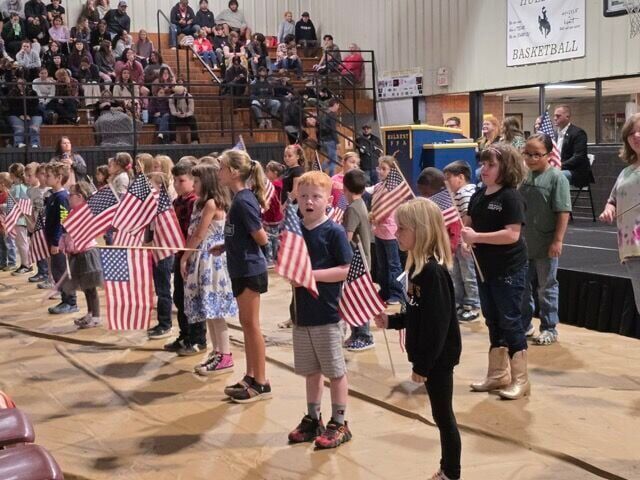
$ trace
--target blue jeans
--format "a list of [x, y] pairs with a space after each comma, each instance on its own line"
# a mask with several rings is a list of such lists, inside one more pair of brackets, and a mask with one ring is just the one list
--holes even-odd
[[39, 260], [37, 263], [37, 275], [42, 276], [48, 276], [49, 272], [48, 263], [47, 259], [42, 259], [44, 260]]
[[265, 246], [265, 255], [268, 262], [274, 262], [276, 261], [279, 248], [279, 243], [280, 229], [279, 225], [265, 225], [264, 227], [266, 232], [268, 236], [268, 242]]
[[479, 290], [482, 312], [489, 330], [491, 348], [506, 346], [511, 356], [519, 351], [527, 349], [527, 344], [522, 319], [521, 305], [527, 277], [527, 268], [525, 267], [510, 275], [487, 279], [479, 285]]
[[329, 176], [333, 176], [337, 162], [337, 142], [334, 140], [321, 140], [321, 146], [329, 160], [328, 168], [329, 172], [328, 171]]
[[277, 62], [275, 66], [275, 70], [281, 70], [279, 69], [290, 70], [295, 70], [298, 78], [301, 78], [303, 74], [303, 69], [301, 61], [298, 59], [293, 59], [285, 58], [279, 62]]
[[252, 109], [256, 119], [258, 121], [262, 119], [269, 119], [273, 117], [277, 118], [280, 107], [280, 101], [276, 99], [264, 99], [260, 100], [252, 100], [251, 105], [251, 109]]
[[34, 116], [29, 120], [25, 121], [16, 116], [9, 116], [9, 121], [14, 133], [14, 146], [18, 146], [20, 144], [25, 144], [25, 127], [29, 129], [29, 133], [26, 139], [31, 143], [29, 144], [40, 147], [40, 127], [42, 124], [42, 116]]
[[166, 113], [159, 116], [152, 116], [152, 123], [158, 127], [158, 133], [163, 135], [165, 143], [169, 141], [170, 134], [169, 127], [170, 113]]
[[572, 176], [572, 172], [569, 170], [561, 170], [561, 172], [569, 182], [571, 185]]
[[546, 258], [542, 259], [530, 259], [528, 267], [528, 279], [525, 283], [525, 286], [522, 303], [522, 319], [523, 327], [525, 331], [530, 327], [535, 308], [534, 293], [532, 289], [533, 285], [537, 280], [537, 295], [539, 307], [539, 315], [541, 322], [540, 327], [540, 331], [551, 331], [557, 334], [556, 329], [559, 322], [558, 310], [559, 285], [557, 280], [558, 258]]
[[173, 270], [173, 265], [174, 257], [170, 256], [153, 265], [153, 278], [157, 299], [157, 316], [159, 326], [165, 329], [171, 328], [172, 323], [171, 316], [172, 305], [171, 282], [171, 274]]
[[0, 235], [0, 268], [3, 268], [7, 266], [16, 266], [16, 254], [15, 243], [13, 239], [2, 232]]
[[175, 24], [171, 24], [169, 29], [170, 39], [170, 47], [175, 47], [177, 44], [177, 38], [179, 34], [192, 35], [194, 34], [196, 30], [194, 25], [181, 26]]
[[378, 269], [378, 282], [381, 288], [380, 293], [383, 300], [388, 301], [397, 301], [404, 302], [404, 295], [402, 285], [397, 281], [397, 277], [402, 274], [402, 268], [400, 260], [398, 241], [394, 240], [385, 240], [375, 237], [376, 264]]
[[[67, 263], [65, 254], [59, 253], [55, 255], [52, 255], [50, 260], [51, 264], [51, 274], [54, 284], [60, 281], [67, 271]], [[76, 292], [68, 293], [61, 286], [60, 290], [62, 303], [73, 306], [77, 306], [77, 301]]]
[[365, 170], [366, 175], [367, 173], [368, 179], [368, 185], [374, 185], [378, 183], [378, 178], [377, 169], [375, 168], [371, 170]]
[[214, 51], [207, 51], [199, 53], [199, 55], [203, 60], [208, 65], [213, 68], [216, 64], [217, 63], [217, 59], [216, 55]]
[[355, 327], [351, 325], [351, 335], [352, 339], [357, 339], [359, 338], [373, 342], [373, 336], [370, 332], [370, 323], [368, 320], [364, 325]]
[[454, 286], [455, 298], [456, 305], [467, 306], [474, 308], [480, 307], [480, 302], [474, 262], [473, 258], [470, 252], [465, 252], [461, 245], [458, 245], [454, 255], [453, 268], [451, 274]]

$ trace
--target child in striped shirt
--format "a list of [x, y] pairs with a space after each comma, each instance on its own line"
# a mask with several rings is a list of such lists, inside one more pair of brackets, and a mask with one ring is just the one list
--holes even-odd
[[[480, 314], [480, 303], [475, 268], [473, 258], [470, 252], [466, 251], [461, 243], [454, 251], [454, 263], [452, 272], [458, 317], [460, 322], [472, 322], [478, 319]], [[454, 194], [454, 200], [462, 219], [468, 214], [468, 207], [471, 196], [476, 192], [476, 186], [470, 182], [471, 176], [471, 169], [466, 161], [454, 161], [445, 167], [443, 172], [450, 189]]]

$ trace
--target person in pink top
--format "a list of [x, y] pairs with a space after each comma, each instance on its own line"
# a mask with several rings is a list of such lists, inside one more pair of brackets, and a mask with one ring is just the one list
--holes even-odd
[[[393, 212], [383, 218], [377, 218], [370, 216], [374, 235], [376, 262], [378, 273], [378, 283], [380, 287], [380, 296], [390, 305], [404, 303], [404, 295], [402, 286], [397, 279], [402, 273], [398, 241], [395, 236], [397, 228]], [[400, 169], [393, 156], [383, 156], [379, 158], [377, 172], [381, 182], [374, 186], [372, 201], [372, 210], [380, 196], [378, 194], [392, 168]]]
[[49, 28], [49, 35], [52, 41], [54, 41], [58, 43], [65, 54], [69, 54], [69, 50], [70, 34], [69, 29], [64, 25], [62, 16], [54, 17], [53, 23], [53, 27]]
[[353, 151], [349, 151], [342, 158], [342, 170], [340, 173], [336, 174], [331, 177], [332, 184], [332, 188], [341, 191], [343, 190], [343, 183], [344, 175], [349, 171], [354, 169], [359, 168], [360, 163], [360, 159], [358, 153]]

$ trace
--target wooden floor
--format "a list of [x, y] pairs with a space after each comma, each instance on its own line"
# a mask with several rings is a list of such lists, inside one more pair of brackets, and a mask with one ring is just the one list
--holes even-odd
[[[393, 331], [388, 336], [397, 376], [392, 375], [382, 332], [375, 330], [377, 348], [358, 354], [346, 353], [351, 391], [347, 414], [355, 438], [335, 451], [314, 451], [310, 445], [287, 446], [286, 437], [305, 411], [304, 380], [292, 374], [291, 332], [279, 330], [275, 324], [287, 318], [290, 286], [272, 274], [269, 293], [263, 296], [261, 317], [267, 341], [268, 374], [274, 390], [274, 399], [246, 406], [225, 402], [222, 387], [243, 373], [244, 350], [237, 319], [229, 319], [237, 371], [231, 376], [204, 379], [191, 373], [198, 358], [178, 358], [160, 349], [166, 340], [148, 341], [142, 332], [118, 333], [101, 328], [78, 332], [72, 324], [73, 316], [50, 316], [45, 311], [52, 301], [40, 303], [42, 292], [22, 279], [0, 272], [0, 388], [10, 394], [35, 423], [37, 442], [51, 451], [63, 467], [67, 479], [300, 479], [305, 478], [408, 479], [426, 478], [438, 468], [439, 440], [430, 416], [424, 388], [407, 381], [410, 370]], [[486, 367], [487, 333], [483, 323], [463, 326], [463, 355], [455, 377], [455, 410], [463, 436], [463, 479], [640, 479], [640, 373], [640, 343], [633, 339], [561, 325], [559, 344], [529, 348], [532, 397], [514, 402], [501, 401], [495, 395], [471, 393], [466, 385], [482, 376]], [[322, 408], [328, 418], [330, 403], [327, 389]]]

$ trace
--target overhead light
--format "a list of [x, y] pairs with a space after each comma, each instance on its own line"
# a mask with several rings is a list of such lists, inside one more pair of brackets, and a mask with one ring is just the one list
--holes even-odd
[[565, 84], [552, 84], [545, 86], [546, 91], [547, 90], [559, 90], [580, 89], [586, 89], [593, 88], [585, 85]]

